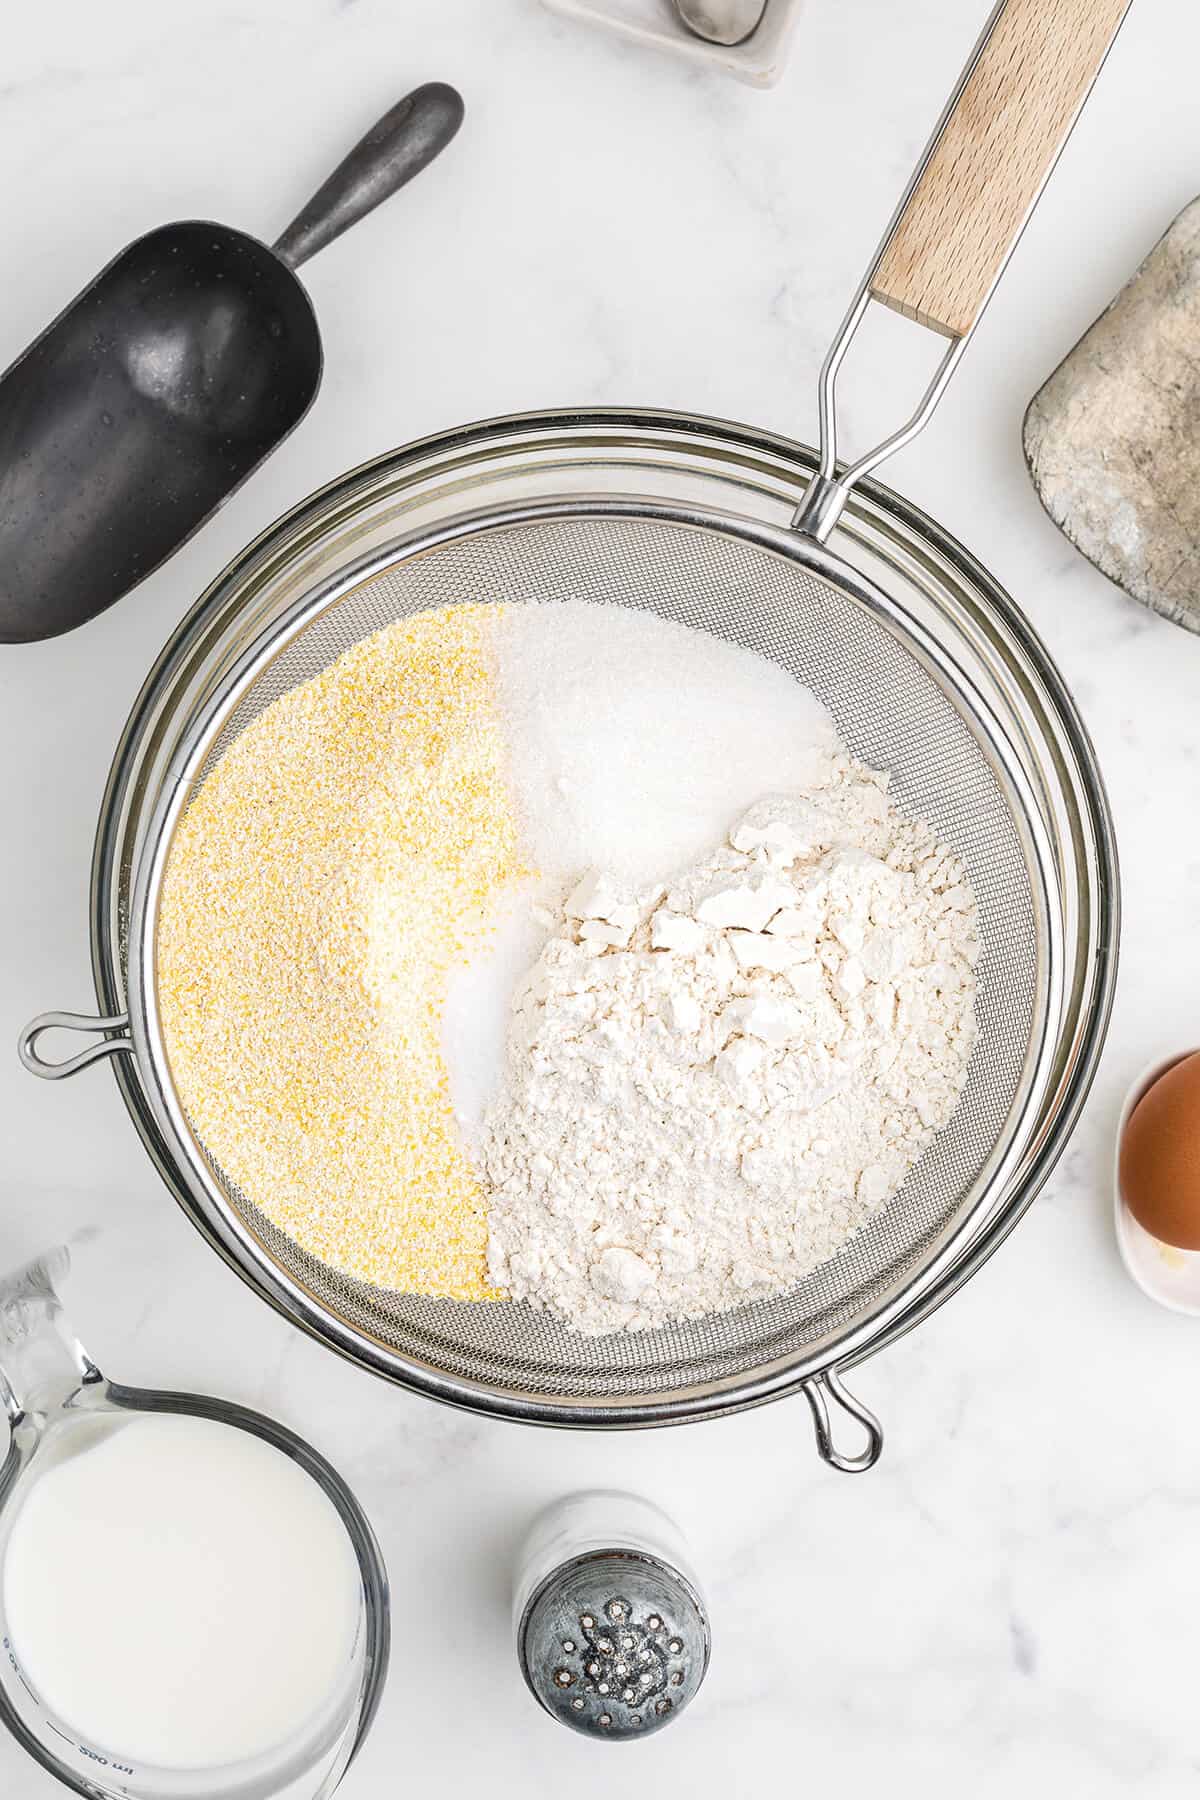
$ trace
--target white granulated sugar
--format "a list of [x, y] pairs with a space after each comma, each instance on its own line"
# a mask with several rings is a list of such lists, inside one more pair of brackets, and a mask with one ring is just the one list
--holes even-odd
[[[798, 791], [766, 797], [710, 838], [709, 853], [662, 888], [652, 857], [628, 857], [636, 882], [596, 873], [577, 885], [518, 998], [500, 1091], [486, 1118], [479, 1156], [489, 1192], [489, 1278], [510, 1293], [588, 1333], [644, 1328], [724, 1310], [788, 1289], [837, 1251], [885, 1203], [957, 1107], [973, 1043], [977, 913], [961, 867], [923, 823], [907, 819], [888, 803], [886, 777], [829, 748]], [[671, 757], [681, 782], [686, 759]]]
[[486, 928], [469, 959], [449, 974], [441, 1021], [441, 1037], [450, 1083], [455, 1122], [468, 1149], [476, 1145], [486, 1106], [494, 1095], [502, 1067], [514, 996], [547, 940], [549, 916], [537, 903], [544, 884], [524, 881], [500, 897], [492, 907]]
[[544, 875], [575, 875], [593, 866], [628, 884], [667, 879], [722, 840], [737, 817], [759, 793], [806, 788], [822, 750], [835, 742], [833, 722], [813, 696], [779, 667], [735, 644], [629, 608], [569, 603], [505, 608], [496, 627], [500, 699], [526, 853]]
[[441, 1030], [455, 1114], [468, 1147], [476, 1145], [481, 1118], [498, 1085], [514, 991], [543, 946], [565, 892], [589, 867], [601, 867], [626, 884], [668, 879], [719, 842], [749, 803], [763, 791], [806, 787], [837, 737], [831, 719], [812, 694], [777, 666], [743, 648], [645, 612], [578, 602], [505, 606], [494, 617], [493, 655], [523, 852], [542, 878], [500, 898], [474, 955], [450, 977]]

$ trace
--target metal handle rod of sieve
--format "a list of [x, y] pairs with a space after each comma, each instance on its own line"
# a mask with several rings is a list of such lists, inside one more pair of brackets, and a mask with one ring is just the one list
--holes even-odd
[[871, 301], [868, 275], [823, 364], [818, 388], [820, 466], [791, 522], [794, 529], [824, 544], [832, 532], [856, 484], [917, 437], [932, 416], [970, 339], [970, 334], [951, 342], [916, 409], [904, 424], [842, 472], [837, 474], [836, 383], [837, 371]]
[[[794, 529], [822, 543], [829, 537], [855, 485], [915, 439], [932, 417], [1029, 221], [1132, 0], [998, 0], [926, 145], [822, 364], [818, 384], [820, 466], [791, 522]], [[914, 412], [901, 426], [838, 474], [836, 389], [842, 362], [872, 300], [901, 312], [950, 341]], [[1000, 117], [1004, 98], [1014, 103], [995, 140], [984, 141], [978, 125], [981, 112]], [[910, 241], [894, 260], [891, 288], [880, 272], [907, 231]], [[947, 188], [960, 188], [961, 209], [946, 221]], [[911, 293], [925, 285], [931, 292], [928, 312], [915, 308]], [[1065, 59], [1068, 106], [1062, 113], [1060, 77]], [[1019, 204], [1015, 225], [1004, 217], [1005, 205]], [[1064, 59], [1061, 33], [1076, 39]]]

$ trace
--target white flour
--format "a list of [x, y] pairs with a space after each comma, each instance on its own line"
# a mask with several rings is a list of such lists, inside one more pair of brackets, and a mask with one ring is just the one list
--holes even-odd
[[479, 1157], [489, 1186], [489, 1275], [499, 1287], [591, 1334], [719, 1312], [788, 1288], [836, 1252], [892, 1194], [958, 1104], [974, 1036], [975, 901], [959, 865], [924, 824], [903, 818], [887, 801], [886, 779], [835, 749], [824, 749], [804, 790], [758, 801], [716, 851], [657, 891], [605, 876], [587, 876], [570, 896], [516, 1003], [500, 1091], [486, 1116]]
[[572, 601], [498, 608], [494, 640], [495, 672], [524, 854], [542, 881], [502, 897], [471, 958], [451, 980], [442, 1019], [442, 1037], [459, 1128], [472, 1146], [498, 1086], [514, 991], [543, 947], [550, 927], [541, 907], [557, 910], [566, 891], [592, 865], [634, 884], [672, 877], [721, 841], [752, 799], [769, 789], [804, 788], [837, 740], [831, 717], [812, 694], [778, 666], [740, 646], [645, 612]]

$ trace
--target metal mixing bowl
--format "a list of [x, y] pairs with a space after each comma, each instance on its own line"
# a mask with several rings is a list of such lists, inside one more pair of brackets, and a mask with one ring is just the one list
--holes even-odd
[[874, 1286], [868, 1303], [720, 1366], [671, 1369], [669, 1358], [643, 1383], [635, 1366], [587, 1385], [546, 1363], [544, 1380], [482, 1356], [474, 1366], [433, 1326], [390, 1339], [358, 1297], [338, 1306], [195, 1166], [186, 1167], [159, 1078], [145, 1053], [144, 1009], [127, 963], [138, 876], [151, 830], [160, 830], [182, 745], [240, 657], [283, 615], [364, 565], [383, 566], [391, 544], [431, 540], [466, 515], [501, 508], [543, 508], [589, 496], [647, 496], [677, 513], [735, 515], [762, 542], [787, 529], [815, 467], [814, 453], [789, 441], [723, 423], [667, 414], [602, 411], [529, 415], [488, 422], [419, 443], [364, 466], [304, 502], [242, 554], [184, 619], [151, 672], [121, 739], [102, 807], [92, 881], [93, 960], [101, 1010], [115, 1017], [134, 1010], [138, 1053], [112, 1059], [129, 1111], [168, 1184], [192, 1220], [243, 1278], [294, 1322], [366, 1367], [442, 1400], [527, 1421], [573, 1425], [646, 1425], [714, 1415], [801, 1389], [812, 1405], [823, 1453], [841, 1466], [864, 1466], [878, 1450], [877, 1436], [863, 1459], [842, 1457], [829, 1443], [827, 1400], [845, 1401], [837, 1375], [893, 1340], [951, 1295], [1001, 1242], [1039, 1190], [1071, 1132], [1094, 1074], [1112, 1002], [1118, 931], [1118, 881], [1111, 821], [1092, 749], [1062, 680], [1020, 611], [980, 565], [930, 520], [886, 488], [868, 482], [855, 493], [830, 545], [959, 671], [1001, 732], [1003, 762], [1037, 840], [1037, 1044], [1019, 1091], [1020, 1120], [1001, 1157], [984, 1163], [971, 1202]]

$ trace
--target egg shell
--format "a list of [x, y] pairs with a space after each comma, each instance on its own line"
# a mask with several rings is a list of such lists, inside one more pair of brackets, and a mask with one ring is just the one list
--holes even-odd
[[1200, 1251], [1200, 1055], [1200, 1051], [1183, 1059], [1156, 1080], [1138, 1102], [1128, 1120], [1120, 1147], [1119, 1176], [1122, 1199], [1138, 1223], [1158, 1241], [1181, 1250]]

